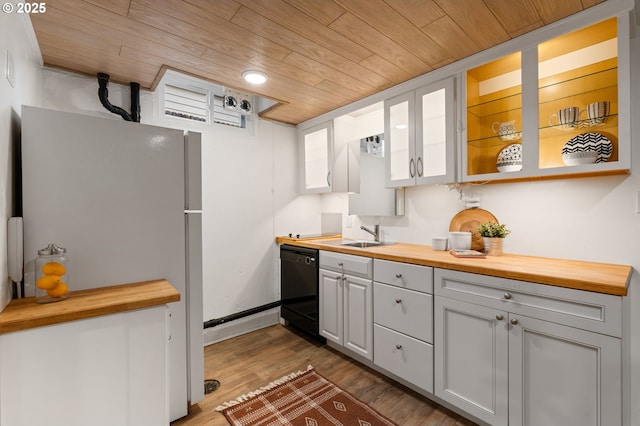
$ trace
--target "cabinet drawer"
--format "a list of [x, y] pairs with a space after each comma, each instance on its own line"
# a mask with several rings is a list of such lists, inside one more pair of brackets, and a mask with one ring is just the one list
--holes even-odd
[[391, 329], [408, 335], [432, 344], [433, 332], [433, 296], [431, 295], [375, 282], [374, 287], [374, 322]]
[[330, 252], [324, 251], [320, 251], [320, 268], [327, 269], [342, 273], [368, 278], [372, 278], [372, 259], [366, 257]]
[[380, 282], [400, 287], [427, 293], [433, 293], [433, 268], [429, 267], [384, 260], [374, 259], [374, 280]]
[[622, 297], [535, 283], [494, 277], [483, 275], [436, 268], [434, 272], [435, 296], [443, 296], [506, 311], [617, 337], [621, 337], [622, 329]]
[[374, 323], [374, 363], [380, 367], [401, 378], [431, 393], [433, 392], [433, 346], [429, 344], [381, 326]]

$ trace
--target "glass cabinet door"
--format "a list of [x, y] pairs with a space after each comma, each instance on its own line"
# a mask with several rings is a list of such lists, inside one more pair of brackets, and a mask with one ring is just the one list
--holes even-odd
[[301, 153], [302, 157], [301, 162], [303, 166], [302, 181], [302, 193], [311, 193], [330, 192], [332, 184], [332, 154], [333, 136], [332, 121], [301, 131]]
[[466, 76], [467, 119], [466, 130], [466, 157], [463, 161], [467, 168], [465, 175], [472, 179], [481, 175], [500, 173], [513, 174], [522, 170], [522, 90], [521, 53], [517, 52], [467, 71]]
[[618, 161], [618, 66], [617, 21], [613, 18], [591, 26], [550, 40], [538, 45], [539, 138], [539, 169], [566, 168], [590, 164]]
[[418, 184], [434, 183], [448, 183], [455, 181], [455, 164], [454, 145], [456, 133], [455, 124], [454, 79], [450, 78], [416, 90], [416, 179]]
[[452, 77], [395, 97], [385, 101], [385, 171], [387, 187], [411, 186], [419, 184], [454, 182], [455, 178], [455, 123], [454, 78]]
[[384, 101], [385, 139], [385, 183], [387, 187], [397, 187], [414, 185], [416, 172], [415, 145], [414, 106], [415, 101], [414, 92], [409, 92]]

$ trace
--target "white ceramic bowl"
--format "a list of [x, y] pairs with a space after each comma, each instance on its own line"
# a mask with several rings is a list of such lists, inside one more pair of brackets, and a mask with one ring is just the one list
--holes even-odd
[[519, 164], [514, 164], [498, 165], [497, 168], [499, 172], [510, 172], [519, 171], [523, 168], [521, 163]]
[[594, 151], [585, 151], [583, 152], [578, 152], [562, 154], [562, 158], [564, 163], [569, 166], [579, 165], [584, 164], [590, 164], [594, 163], [598, 157], [598, 152]]
[[432, 240], [432, 249], [441, 251], [443, 250], [447, 250], [448, 238], [444, 237], [433, 237]]

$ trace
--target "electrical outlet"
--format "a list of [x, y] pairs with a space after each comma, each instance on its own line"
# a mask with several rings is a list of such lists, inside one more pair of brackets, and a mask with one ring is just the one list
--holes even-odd
[[7, 50], [6, 53], [6, 63], [5, 74], [7, 79], [12, 87], [14, 87], [15, 81], [15, 64], [9, 50]]
[[352, 226], [352, 217], [351, 215], [347, 215], [347, 220], [346, 227], [348, 228], [352, 228], [353, 224]]
[[635, 210], [636, 214], [640, 214], [640, 189], [636, 194], [636, 206]]

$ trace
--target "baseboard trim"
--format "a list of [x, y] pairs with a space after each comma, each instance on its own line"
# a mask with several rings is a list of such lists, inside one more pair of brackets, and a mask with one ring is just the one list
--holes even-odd
[[206, 346], [235, 337], [254, 331], [274, 325], [279, 323], [280, 317], [280, 308], [274, 308], [269, 310], [258, 313], [210, 328], [204, 329], [204, 345]]

